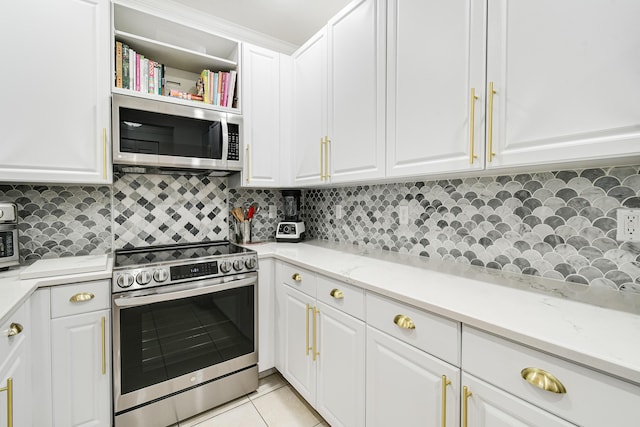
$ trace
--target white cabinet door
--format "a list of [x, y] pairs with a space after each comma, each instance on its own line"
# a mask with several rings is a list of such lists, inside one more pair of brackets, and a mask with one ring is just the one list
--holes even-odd
[[242, 185], [249, 187], [276, 187], [280, 185], [281, 160], [280, 140], [280, 53], [245, 43], [243, 47], [243, 119], [245, 158], [245, 163], [242, 173]]
[[3, 4], [3, 15], [7, 18], [0, 28], [0, 36], [3, 58], [12, 65], [0, 67], [0, 79], [3, 83], [3, 95], [0, 104], [0, 127], [2, 131], [2, 149], [0, 153], [0, 181], [80, 183], [111, 183], [111, 162], [109, 156], [111, 54], [110, 41], [110, 0], [63, 0], [59, 1], [27, 0]]
[[109, 354], [110, 318], [109, 309], [95, 312], [52, 319], [52, 373], [54, 420], [54, 426], [105, 426], [111, 424], [110, 364], [107, 358]]
[[329, 21], [327, 26], [328, 40], [328, 132], [330, 152], [329, 168], [331, 182], [336, 183], [384, 177], [385, 168], [385, 62], [385, 42], [386, 0], [360, 0], [341, 12]]
[[316, 300], [284, 284], [280, 284], [283, 301], [283, 347], [284, 353], [282, 374], [295, 388], [305, 400], [314, 405], [315, 401], [316, 379], [316, 366], [313, 355], [313, 330], [315, 326], [313, 322], [313, 308]]
[[365, 323], [323, 303], [318, 303], [318, 334], [317, 381], [316, 409], [331, 426], [357, 427], [365, 425]]
[[[446, 426], [458, 426], [460, 421], [459, 412], [459, 369], [367, 325], [366, 398], [366, 423], [368, 427], [402, 426], [407, 427], [441, 427], [444, 415]], [[442, 412], [443, 398], [446, 411]], [[445, 385], [443, 394], [443, 380]], [[447, 379], [451, 384], [446, 384]]]
[[[470, 427], [570, 427], [574, 425], [539, 408], [529, 403], [492, 386], [468, 374], [463, 372], [462, 377], [462, 383], [468, 395], [463, 398], [463, 425]], [[465, 415], [468, 423], [464, 423]]]
[[493, 121], [492, 137], [494, 157], [486, 162], [488, 169], [533, 164], [537, 165], [582, 160], [598, 160], [635, 155], [640, 152], [640, 70], [640, 26], [636, 23], [640, 12], [640, 2], [635, 0], [605, 1], [591, 1], [571, 0], [559, 2], [551, 0], [533, 1], [488, 0], [487, 82], [494, 84]]
[[275, 367], [275, 332], [274, 328], [275, 316], [274, 310], [275, 296], [274, 259], [259, 259], [258, 282], [258, 314], [259, 318], [258, 323], [259, 332], [258, 339], [259, 347], [258, 352], [259, 358], [258, 363], [259, 371], [262, 372]]
[[300, 186], [317, 184], [321, 182], [321, 153], [322, 147], [321, 140], [326, 136], [327, 110], [327, 77], [326, 66], [327, 46], [326, 27], [315, 35], [293, 55], [293, 102], [292, 165], [293, 185]]
[[[387, 176], [408, 176], [483, 169], [485, 58], [485, 22], [486, 6], [484, 1], [411, 0], [389, 0], [388, 35], [388, 53], [387, 164]], [[471, 129], [474, 133], [476, 158], [472, 159]], [[470, 126], [472, 106], [474, 110], [473, 127]], [[472, 101], [471, 94], [473, 88], [478, 98]]]

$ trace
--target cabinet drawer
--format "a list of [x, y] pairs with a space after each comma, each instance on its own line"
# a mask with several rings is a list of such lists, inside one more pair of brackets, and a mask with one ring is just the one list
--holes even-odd
[[[17, 348], [26, 338], [31, 332], [30, 312], [29, 307], [29, 301], [25, 301], [14, 313], [7, 317], [5, 321], [0, 326], [0, 365], [2, 365], [14, 348]], [[12, 331], [11, 333], [16, 335], [9, 336], [10, 330]], [[0, 387], [4, 387], [5, 384], [0, 384]], [[12, 327], [13, 323], [16, 326]]]
[[51, 316], [54, 318], [110, 308], [110, 292], [111, 288], [109, 279], [100, 281], [79, 283], [70, 285], [56, 286], [51, 288]]
[[348, 314], [359, 319], [364, 320], [364, 290], [360, 288], [338, 281], [322, 276], [318, 276], [317, 285], [317, 299], [336, 309], [343, 311]]
[[[419, 309], [379, 295], [368, 291], [366, 297], [366, 320], [368, 324], [397, 338], [407, 343], [425, 351], [456, 366], [460, 365], [460, 323]], [[401, 319], [395, 320], [400, 316], [406, 316], [412, 321], [415, 327], [411, 329], [401, 327], [398, 323], [402, 323]]]
[[[585, 427], [596, 427], [608, 425], [629, 425], [629, 421], [637, 418], [637, 409], [640, 404], [640, 387], [631, 384], [553, 356], [472, 328], [465, 327], [462, 336], [463, 344], [462, 369], [506, 391], [567, 420]], [[533, 385], [522, 378], [521, 371], [526, 368], [539, 368], [551, 374], [566, 387], [566, 393], [559, 394], [544, 390]]]
[[276, 277], [278, 281], [288, 285], [306, 294], [315, 298], [316, 294], [316, 285], [317, 279], [315, 274], [309, 270], [285, 263], [279, 263], [277, 269]]

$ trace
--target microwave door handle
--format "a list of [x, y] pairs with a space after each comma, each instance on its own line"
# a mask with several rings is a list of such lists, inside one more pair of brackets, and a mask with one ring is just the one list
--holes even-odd
[[252, 284], [256, 282], [256, 277], [220, 283], [208, 286], [194, 288], [180, 291], [155, 294], [142, 296], [134, 296], [115, 298], [114, 300], [114, 304], [119, 307], [133, 307], [157, 302], [168, 301], [206, 294], [211, 292], [214, 288], [219, 291], [241, 287]]
[[226, 163], [228, 159], [229, 145], [229, 140], [228, 123], [225, 117], [221, 117], [220, 121], [222, 128], [222, 154], [221, 161]]

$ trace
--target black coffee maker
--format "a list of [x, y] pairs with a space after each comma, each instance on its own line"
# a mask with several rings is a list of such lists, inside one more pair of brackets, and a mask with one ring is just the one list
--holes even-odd
[[305, 239], [305, 226], [299, 215], [300, 210], [301, 190], [283, 190], [282, 192], [284, 199], [284, 212], [285, 216], [284, 221], [280, 222], [278, 225], [276, 233], [276, 242], [299, 242]]

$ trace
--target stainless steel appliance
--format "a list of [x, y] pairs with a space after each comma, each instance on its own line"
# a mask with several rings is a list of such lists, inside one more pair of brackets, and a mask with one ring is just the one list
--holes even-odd
[[19, 247], [17, 221], [17, 209], [16, 204], [0, 202], [0, 271], [5, 270], [12, 266], [19, 264]]
[[256, 252], [224, 241], [198, 244], [174, 245], [116, 251], [112, 287], [114, 422], [115, 427], [143, 426], [148, 427], [162, 427], [170, 425], [255, 390], [258, 384], [257, 256]]
[[279, 223], [276, 232], [276, 241], [281, 242], [299, 242], [305, 239], [305, 226], [299, 215], [301, 194], [300, 190], [283, 190], [285, 219]]
[[118, 165], [130, 165], [148, 167], [155, 173], [160, 169], [174, 169], [204, 171], [208, 172], [219, 171], [218, 176], [242, 169], [241, 147], [241, 116], [207, 109], [118, 94], [114, 94], [112, 98], [113, 148], [113, 164]]

